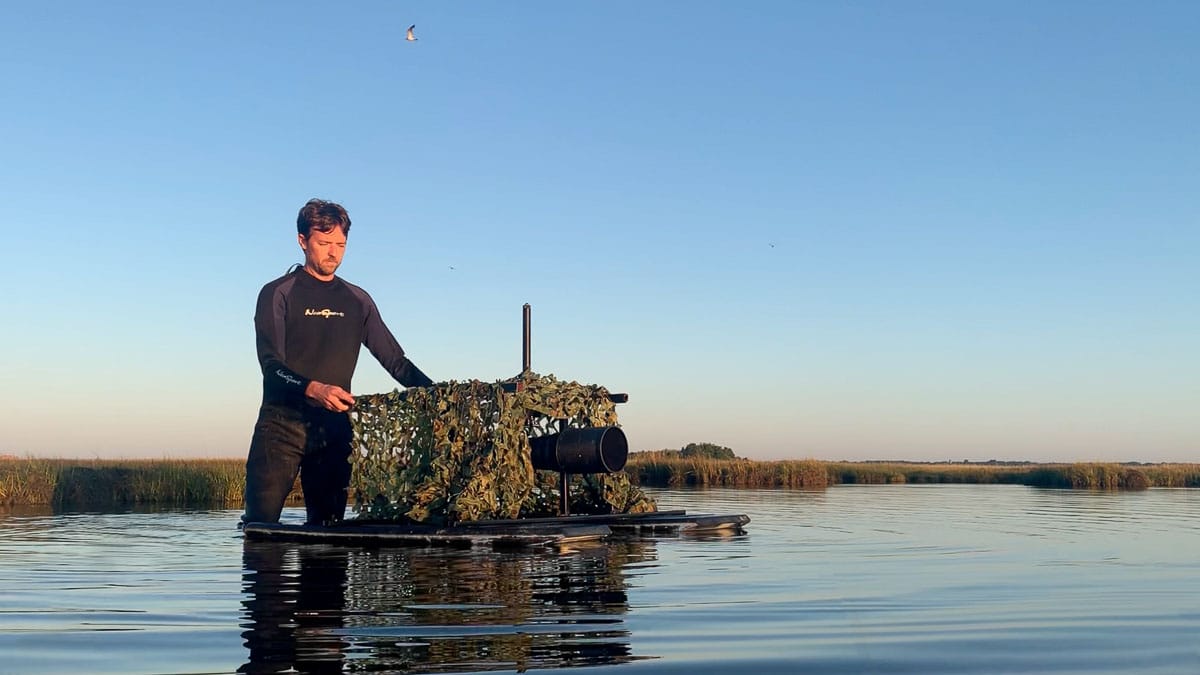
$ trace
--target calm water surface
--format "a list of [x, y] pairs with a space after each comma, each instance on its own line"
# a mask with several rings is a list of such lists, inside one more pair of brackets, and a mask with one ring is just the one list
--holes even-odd
[[[1014, 486], [841, 486], [824, 491], [654, 491], [663, 509], [684, 508], [693, 513], [747, 513], [753, 520], [744, 536], [639, 538], [564, 552], [489, 553], [451, 550], [245, 543], [235, 529], [238, 511], [59, 514], [19, 510], [0, 514], [0, 673], [453, 672], [507, 671], [590, 666], [588, 672], [657, 673], [1200, 673], [1200, 489], [1104, 493], [1040, 490]], [[284, 520], [301, 520], [302, 512], [289, 509]]]

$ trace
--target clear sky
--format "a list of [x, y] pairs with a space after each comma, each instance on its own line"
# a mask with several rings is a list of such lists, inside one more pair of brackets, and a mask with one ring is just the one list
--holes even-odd
[[[293, 230], [297, 210], [311, 196], [342, 202], [354, 221], [341, 275], [367, 289], [411, 358], [436, 380], [501, 379], [520, 370], [521, 304], [532, 304], [534, 370], [631, 394], [620, 414], [633, 451], [715, 441], [751, 458], [1200, 461], [1200, 4], [1193, 2], [669, 2], [28, 2], [8, 4], [0, 31], [0, 190], [8, 223], [1, 248], [6, 276], [0, 357], [0, 454], [89, 457], [244, 456], [261, 392], [252, 321], [257, 290], [301, 258]], [[366, 352], [354, 381], [354, 393], [389, 391], [395, 385]]]

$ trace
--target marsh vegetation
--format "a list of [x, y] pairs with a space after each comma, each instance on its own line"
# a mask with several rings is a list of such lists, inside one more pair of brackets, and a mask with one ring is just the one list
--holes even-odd
[[[721, 460], [699, 455], [684, 456], [676, 451], [631, 452], [625, 470], [635, 484], [654, 487], [704, 486], [709, 487], [819, 489], [842, 484], [903, 484], [907, 483], [1014, 484], [1052, 488], [1115, 490], [1136, 490], [1154, 487], [1200, 488], [1200, 464], [1088, 463], [996, 463], [842, 462], [811, 460], [762, 461], [738, 458]], [[244, 459], [84, 460], [26, 458], [0, 460], [0, 505], [48, 505], [60, 508], [124, 505], [143, 505], [169, 507], [227, 507], [241, 504], [245, 483]], [[298, 482], [289, 497], [289, 504], [302, 504]]]
[[952, 463], [892, 462], [848, 462], [809, 460], [760, 461], [745, 459], [715, 459], [694, 456], [688, 457], [674, 451], [651, 451], [631, 454], [625, 469], [637, 484], [649, 486], [714, 486], [752, 488], [787, 488], [816, 489], [845, 484], [965, 483], [986, 484], [1015, 484], [1039, 487], [1118, 490], [1158, 487], [1200, 487], [1200, 464], [1086, 463], [1034, 463], [974, 462]]

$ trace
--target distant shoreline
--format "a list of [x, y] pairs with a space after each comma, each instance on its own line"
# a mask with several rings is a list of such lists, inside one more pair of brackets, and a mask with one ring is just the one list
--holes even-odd
[[784, 460], [768, 461], [741, 459], [721, 460], [682, 457], [668, 451], [632, 453], [625, 469], [638, 484], [653, 486], [694, 486], [816, 489], [845, 484], [934, 484], [957, 483], [984, 484], [1012, 484], [1052, 488], [1119, 490], [1136, 490], [1154, 487], [1200, 487], [1200, 464], [1182, 463], [1045, 463], [989, 461], [985, 462], [941, 462]]
[[[900, 459], [819, 459], [813, 458], [791, 459], [759, 459], [739, 457], [734, 460], [763, 464], [783, 462], [817, 462], [826, 464], [875, 465], [969, 466], [980, 467], [994, 466], [1015, 467], [1083, 465], [1101, 464], [1137, 467], [1175, 466], [1200, 466], [1200, 462], [1117, 460], [1042, 461], [1032, 460], [922, 460]], [[151, 457], [116, 457], [112, 458], [48, 456], [0, 454], [0, 462], [15, 461], [72, 462], [83, 464], [94, 463], [120, 463], [124, 464], [153, 463], [197, 463], [212, 462], [245, 464], [245, 455], [214, 457], [173, 457], [169, 456]], [[634, 462], [641, 458], [658, 456], [671, 451], [646, 450], [629, 452], [629, 461]]]
[[[1200, 463], [1050, 463], [970, 462], [956, 463], [877, 461], [771, 460], [683, 458], [652, 451], [631, 453], [625, 471], [637, 485], [652, 487], [718, 487], [760, 489], [816, 489], [849, 484], [1015, 484], [1035, 487], [1102, 490], [1138, 490], [1156, 487], [1200, 488]], [[244, 459], [79, 460], [74, 459], [0, 458], [0, 506], [44, 505], [62, 507], [141, 505], [171, 507], [240, 506], [245, 488]], [[289, 497], [289, 504], [302, 504], [298, 483]]]

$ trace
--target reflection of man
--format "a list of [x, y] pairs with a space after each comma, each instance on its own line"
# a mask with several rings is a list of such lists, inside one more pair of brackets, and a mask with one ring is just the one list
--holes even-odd
[[404, 352], [382, 320], [375, 304], [367, 292], [334, 275], [342, 260], [351, 223], [345, 209], [338, 204], [314, 199], [301, 208], [297, 220], [298, 242], [305, 258], [304, 266], [265, 285], [259, 294], [255, 316], [258, 357], [263, 371], [263, 399], [247, 458], [244, 522], [278, 522], [283, 505], [299, 472], [309, 524], [342, 519], [346, 508], [352, 433], [347, 411], [355, 402], [349, 390], [361, 346], [365, 345], [396, 381], [405, 386], [429, 386], [432, 381], [406, 357]]
[[343, 627], [348, 556], [346, 551], [326, 547], [245, 541], [243, 555], [243, 638], [249, 653], [248, 661], [237, 671], [241, 673], [277, 673], [292, 670], [304, 673], [342, 673], [346, 642], [331, 631]]

